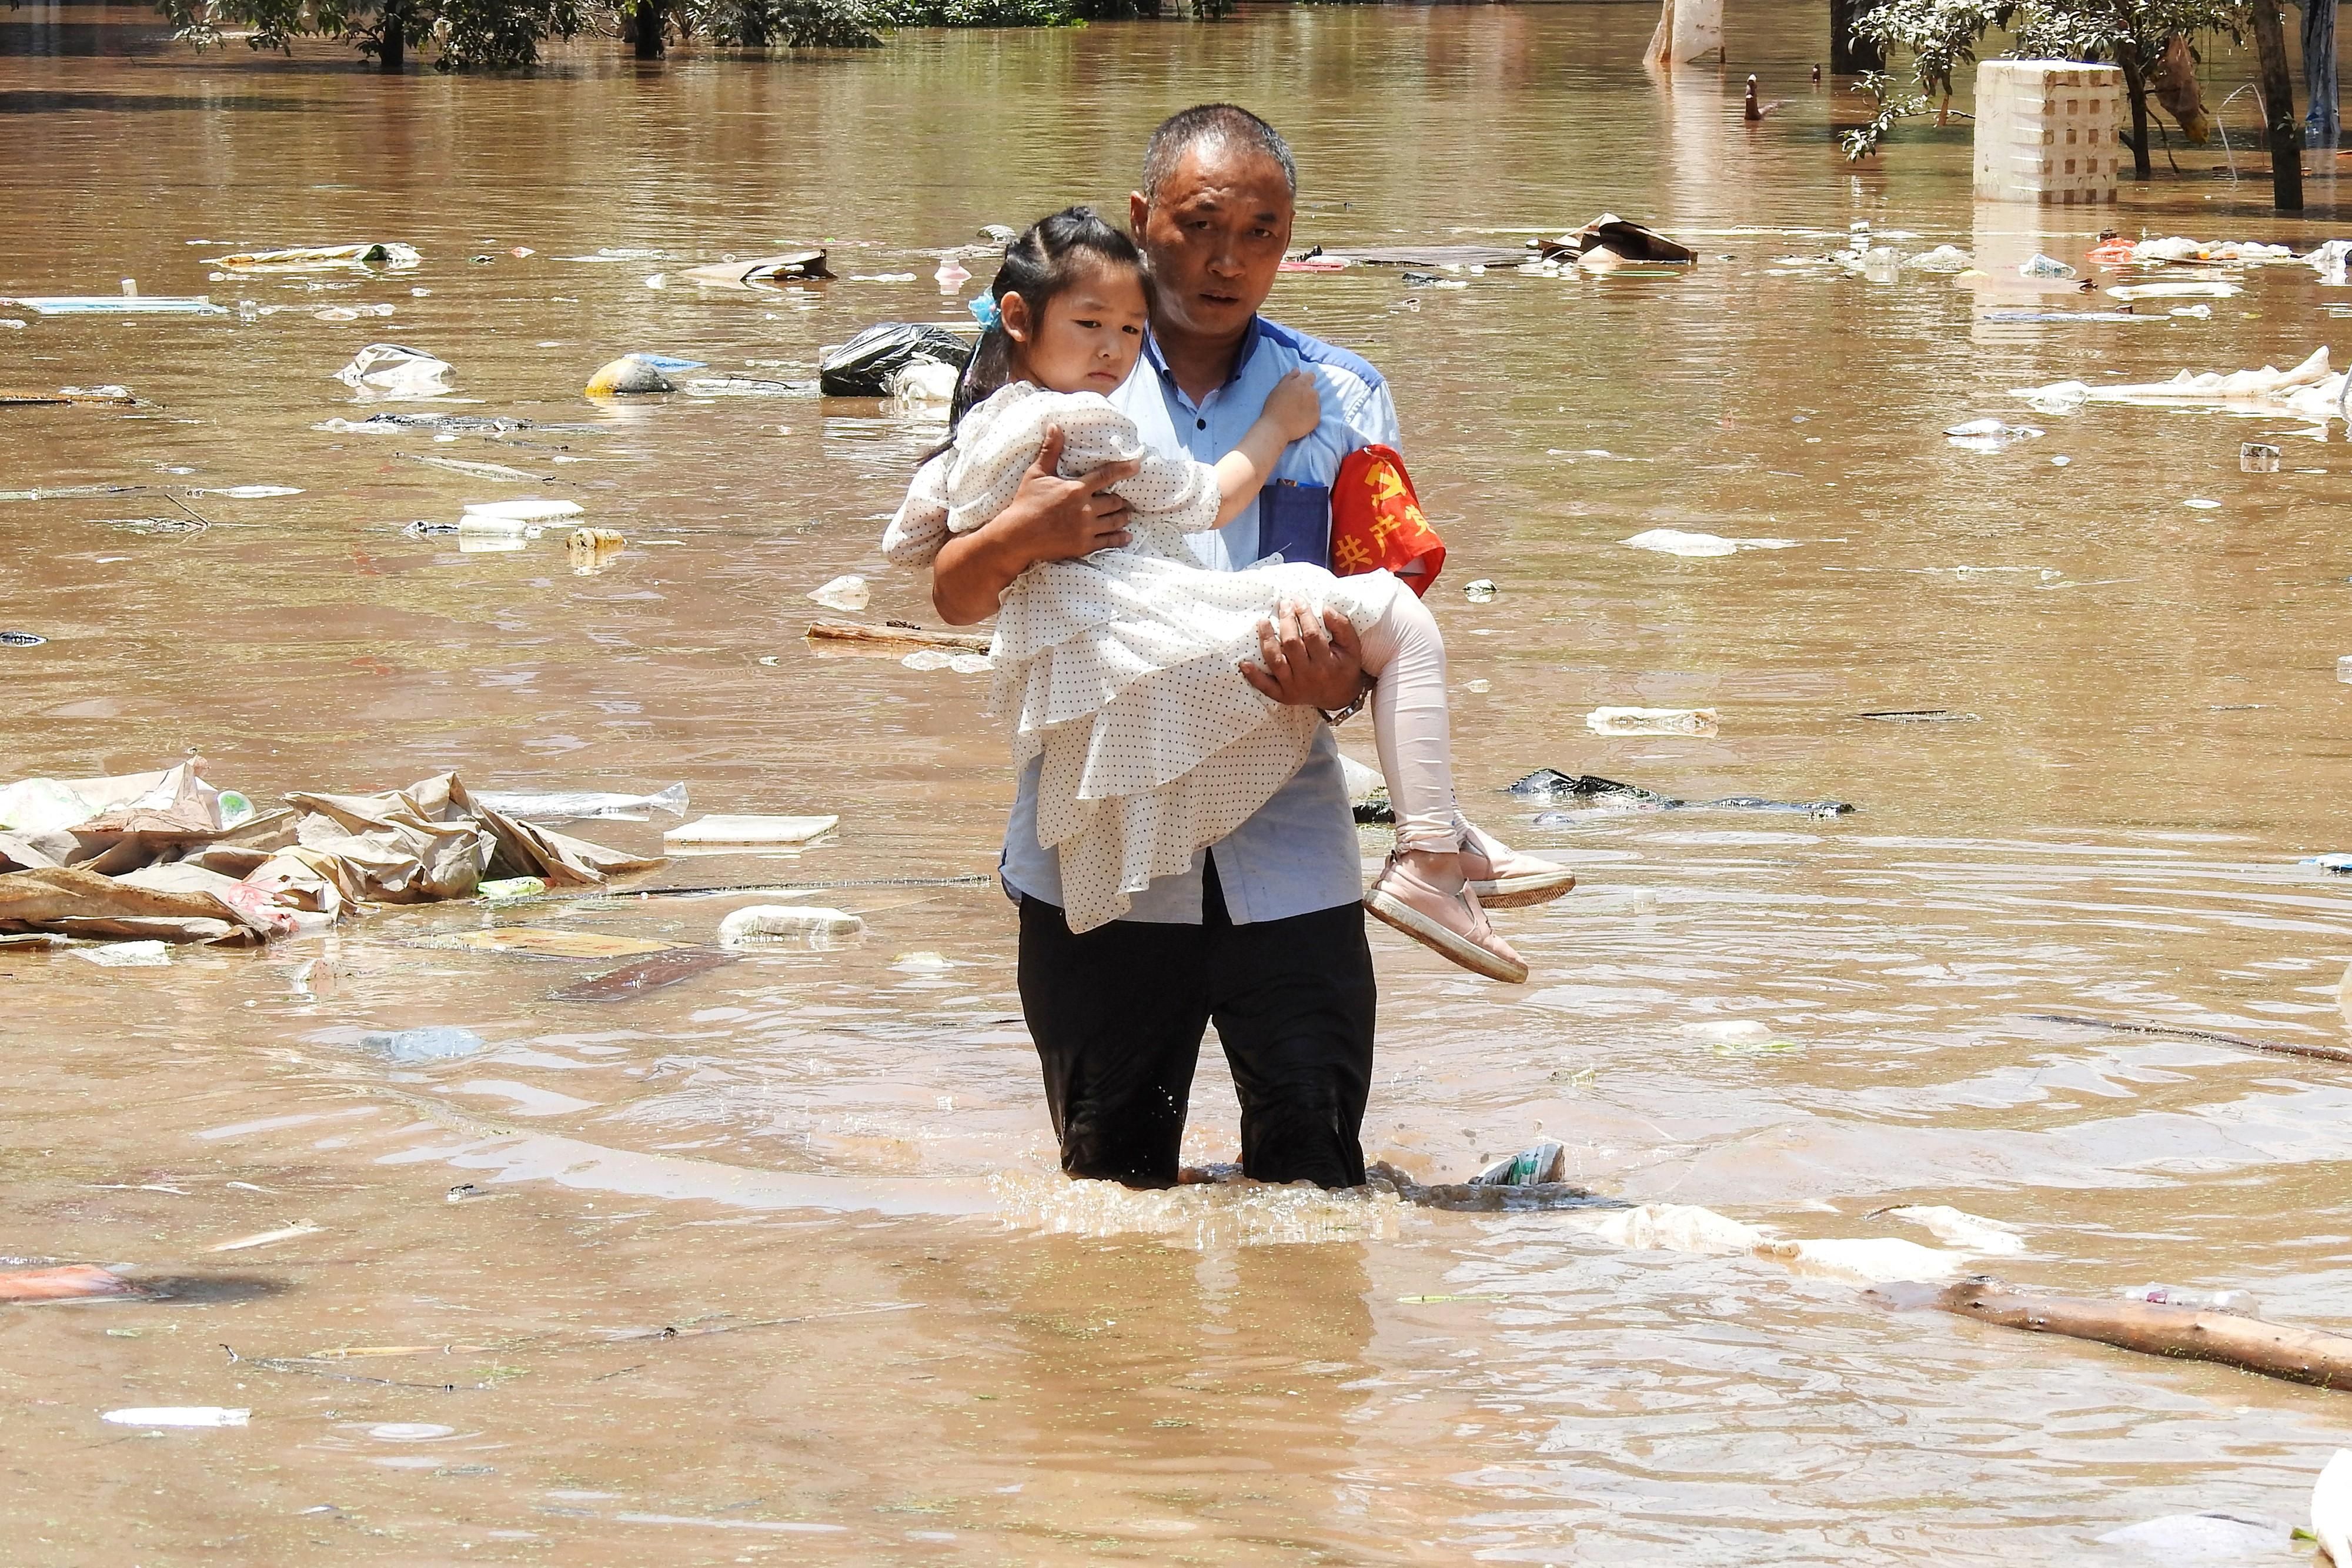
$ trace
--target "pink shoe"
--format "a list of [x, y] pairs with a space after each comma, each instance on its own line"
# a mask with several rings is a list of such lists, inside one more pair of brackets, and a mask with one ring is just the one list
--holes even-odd
[[1524, 983], [1528, 972], [1524, 960], [1493, 931], [1475, 895], [1466, 887], [1459, 893], [1448, 893], [1419, 878], [1398, 858], [1392, 855], [1362, 901], [1370, 914], [1459, 965], [1488, 977], [1508, 983]]
[[1486, 908], [1517, 908], [1552, 901], [1573, 890], [1576, 879], [1571, 872], [1559, 864], [1517, 852], [1463, 819], [1456, 819], [1462, 831], [1461, 867], [1481, 905]]

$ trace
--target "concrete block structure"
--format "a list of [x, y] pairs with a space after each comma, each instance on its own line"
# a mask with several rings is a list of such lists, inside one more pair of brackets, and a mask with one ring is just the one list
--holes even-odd
[[2114, 204], [2122, 143], [2118, 133], [2125, 104], [2123, 78], [2119, 68], [2049, 60], [1990, 60], [1978, 67], [1974, 141], [1974, 195], [1979, 200], [2016, 201], [2054, 205]]

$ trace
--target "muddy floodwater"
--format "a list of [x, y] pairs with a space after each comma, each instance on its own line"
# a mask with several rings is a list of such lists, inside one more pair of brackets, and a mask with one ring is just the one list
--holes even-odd
[[[391, 789], [451, 768], [476, 788], [688, 789], [694, 812], [838, 813], [838, 830], [796, 853], [680, 857], [648, 884], [823, 882], [867, 930], [833, 949], [778, 948], [622, 1002], [551, 999], [598, 965], [414, 945], [496, 923], [698, 944], [753, 894], [393, 910], [258, 953], [184, 949], [166, 968], [102, 968], [65, 953], [0, 953], [0, 1254], [110, 1263], [174, 1292], [159, 1301], [0, 1310], [0, 1526], [20, 1563], [2122, 1563], [2100, 1533], [2210, 1508], [2301, 1522], [2314, 1473], [2352, 1434], [2347, 1396], [1866, 1302], [1855, 1280], [1761, 1257], [1614, 1247], [1561, 1212], [1466, 1214], [1369, 1194], [1220, 1186], [1139, 1195], [1061, 1179], [1013, 986], [1013, 915], [988, 873], [1013, 786], [980, 676], [811, 651], [807, 591], [842, 572], [871, 580], [869, 619], [931, 620], [925, 585], [882, 565], [878, 533], [937, 426], [867, 403], [759, 394], [590, 402], [590, 371], [633, 349], [789, 382], [865, 323], [961, 315], [940, 255], [1075, 199], [1123, 203], [1149, 127], [1188, 101], [1236, 98], [1292, 136], [1305, 173], [1297, 244], [1504, 243], [1617, 210], [1693, 243], [1687, 276], [1286, 275], [1270, 311], [1368, 354], [1391, 375], [1417, 481], [1453, 554], [1432, 600], [1450, 642], [1460, 769], [1473, 816], [1583, 878], [1568, 900], [1498, 920], [1536, 974], [1500, 988], [1374, 927], [1382, 1009], [1367, 1155], [1429, 1182], [1552, 1136], [1574, 1181], [1626, 1202], [1703, 1205], [1783, 1239], [1900, 1237], [1964, 1270], [2094, 1296], [2147, 1282], [2250, 1288], [2272, 1319], [2339, 1329], [2352, 1314], [2352, 1067], [2036, 1019], [2053, 1012], [2342, 1047], [2352, 887], [2301, 860], [2351, 847], [2352, 457], [2295, 419], [2106, 406], [2039, 415], [2011, 389], [2293, 362], [2347, 341], [2352, 296], [2299, 264], [2252, 269], [2205, 315], [2062, 323], [1983, 318], [2102, 299], [2018, 293], [2015, 263], [2044, 249], [2080, 267], [2097, 230], [2314, 244], [2335, 234], [2333, 158], [2315, 153], [2310, 221], [2281, 222], [2214, 148], [2107, 211], [1971, 208], [1965, 124], [1857, 169], [1836, 155], [1813, 9], [1731, 10], [1730, 64], [1660, 85], [1635, 69], [1647, 7], [1265, 10], [1226, 24], [903, 37], [878, 52], [772, 65], [685, 55], [646, 71], [583, 45], [533, 79], [375, 78], [331, 50], [190, 57], [118, 10], [0, 12], [17, 52], [0, 57], [0, 295], [210, 294], [225, 317], [1, 317], [0, 386], [126, 384], [142, 405], [0, 408], [0, 626], [47, 639], [0, 653], [0, 779], [142, 771], [194, 753], [247, 794]], [[536, 421], [499, 436], [319, 430], [368, 413], [331, 373], [379, 340], [440, 354], [464, 402], [387, 405]], [[1545, 822], [1503, 786], [1545, 766], [1683, 797], [1852, 801], [1852, 815], [1619, 811]], [[573, 499], [628, 549], [576, 573], [562, 532], [488, 554], [403, 528], [519, 495]], [[1975, 251], [2011, 280], [1975, 288], [1916, 268], [1883, 284], [1819, 263], [1857, 223]], [[414, 270], [215, 277], [227, 251], [382, 239], [417, 246]], [[823, 242], [837, 280], [773, 294], [695, 287], [683, 267]], [[1188, 1159], [1235, 1159], [1234, 1092], [1213, 1043], [1193, 1094]], [[1585, 722], [1602, 705], [1716, 709], [1717, 735], [1601, 737]], [[476, 1030], [488, 1052], [394, 1066], [362, 1037], [436, 1024]], [[2010, 1256], [1875, 1211], [1941, 1204], [2016, 1228]], [[249, 1407], [243, 1428], [158, 1431], [101, 1423], [108, 1409]], [[1623, 545], [1656, 528], [1779, 544], [1692, 559]], [[614, 848], [657, 852], [662, 819], [572, 829]], [[2043, 432], [1977, 452], [1943, 431], [1987, 416]], [[2284, 448], [2278, 474], [2239, 471], [2249, 439]], [[1746, 72], [1782, 108], [1741, 122]], [[2209, 101], [2251, 72], [2217, 57]]]

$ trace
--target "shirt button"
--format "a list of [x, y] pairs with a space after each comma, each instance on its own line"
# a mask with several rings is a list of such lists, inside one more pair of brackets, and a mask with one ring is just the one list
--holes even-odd
[[1198, 419], [1196, 422], [1196, 429], [1202, 430], [1205, 430], [1206, 425], [1205, 419]]

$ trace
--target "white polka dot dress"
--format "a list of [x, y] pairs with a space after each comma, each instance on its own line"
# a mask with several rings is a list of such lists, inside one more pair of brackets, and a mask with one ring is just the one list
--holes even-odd
[[1131, 505], [1130, 546], [1030, 568], [1003, 595], [991, 655], [996, 668], [992, 709], [1013, 716], [1015, 765], [1043, 753], [1037, 809], [1039, 843], [1058, 850], [1066, 914], [1073, 932], [1117, 920], [1151, 880], [1188, 870], [1194, 851], [1223, 839], [1256, 811], [1303, 763], [1320, 719], [1313, 709], [1273, 703], [1246, 684], [1236, 666], [1257, 656], [1257, 624], [1285, 601], [1338, 609], [1362, 630], [1391, 590], [1298, 562], [1219, 572], [1199, 565], [1184, 536], [1214, 528], [1220, 495], [1213, 466], [1146, 450], [1133, 423], [1098, 393], [1062, 394], [1015, 382], [969, 411], [952, 448], [923, 466], [884, 538], [884, 553], [897, 565], [927, 567], [950, 535], [980, 528], [1008, 505], [1052, 423], [1066, 435], [1061, 473], [1075, 476], [1111, 461], [1141, 460], [1140, 472], [1113, 488]]

